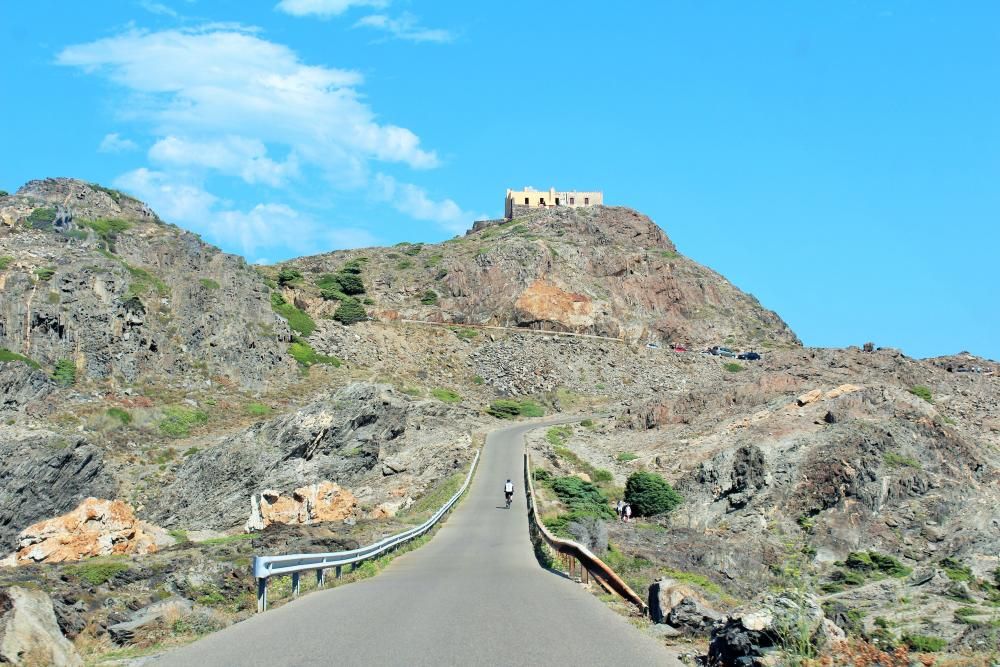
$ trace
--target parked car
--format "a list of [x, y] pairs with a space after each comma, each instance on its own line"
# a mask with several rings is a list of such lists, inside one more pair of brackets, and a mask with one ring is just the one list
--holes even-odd
[[743, 360], [755, 361], [761, 359], [761, 355], [753, 351], [750, 351], [739, 354], [737, 358]]
[[730, 357], [736, 357], [736, 353], [732, 350], [726, 347], [715, 346], [710, 349], [710, 353], [717, 356]]

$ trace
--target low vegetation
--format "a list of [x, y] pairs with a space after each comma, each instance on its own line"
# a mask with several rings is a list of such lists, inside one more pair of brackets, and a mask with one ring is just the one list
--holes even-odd
[[338, 357], [323, 355], [318, 353], [305, 340], [297, 339], [290, 344], [289, 349], [289, 353], [302, 367], [308, 367], [318, 364], [324, 364], [339, 368], [343, 362]]
[[128, 564], [121, 562], [90, 562], [67, 568], [67, 571], [70, 575], [78, 577], [93, 586], [98, 586], [106, 583], [117, 575], [129, 570]]
[[302, 275], [299, 270], [292, 268], [284, 268], [278, 271], [277, 282], [279, 286], [285, 286], [299, 284], [302, 279]]
[[895, 467], [909, 467], [918, 469], [922, 468], [922, 464], [914, 458], [894, 452], [886, 452], [883, 456], [883, 460], [887, 465]]
[[132, 227], [132, 224], [127, 221], [118, 219], [101, 219], [83, 221], [81, 224], [86, 228], [92, 229], [96, 236], [103, 241], [108, 250], [114, 252], [118, 235]]
[[631, 452], [621, 452], [616, 456], [616, 460], [621, 463], [626, 463], [630, 462], [639, 458], [638, 455]]
[[202, 278], [199, 282], [205, 289], [212, 290], [217, 290], [221, 288], [220, 284], [216, 281], [212, 279], [206, 278]]
[[131, 423], [133, 419], [131, 413], [124, 409], [116, 407], [112, 407], [106, 411], [106, 415], [118, 421], [123, 425], [127, 425]]
[[40, 365], [35, 361], [29, 358], [11, 351], [5, 348], [0, 348], [0, 363], [5, 362], [11, 362], [18, 361], [26, 363], [36, 369], [40, 368]]
[[462, 398], [459, 394], [449, 389], [439, 388], [431, 389], [431, 395], [438, 400], [447, 403], [456, 403], [461, 402]]
[[246, 413], [252, 416], [267, 416], [272, 412], [272, 408], [267, 405], [259, 403], [250, 403], [245, 406]]
[[898, 578], [907, 576], [913, 571], [891, 556], [874, 551], [859, 551], [850, 553], [844, 562], [845, 566], [850, 569], [867, 575], [880, 574]]
[[907, 390], [912, 394], [930, 403], [933, 403], [932, 393], [928, 387], [921, 385], [916, 385]]
[[50, 267], [38, 267], [34, 272], [37, 278], [42, 281], [47, 281], [51, 279], [55, 274], [55, 269]]
[[177, 405], [164, 408], [164, 417], [158, 424], [159, 431], [168, 437], [175, 438], [189, 437], [192, 429], [208, 422], [209, 417], [207, 413], [197, 409]]
[[302, 336], [308, 336], [315, 330], [316, 326], [315, 322], [309, 315], [292, 304], [286, 301], [282, 295], [276, 292], [272, 292], [271, 297], [271, 302], [272, 310], [288, 321], [289, 327]]
[[428, 290], [423, 293], [420, 300], [421, 304], [426, 305], [438, 305], [438, 294], [432, 290]]
[[66, 387], [74, 385], [77, 379], [77, 371], [75, 363], [71, 360], [65, 359], [61, 359], [56, 362], [52, 376], [53, 380], [61, 386]]
[[726, 362], [723, 367], [727, 372], [734, 373], [740, 372], [744, 370], [744, 367], [740, 364], [733, 362]]
[[41, 207], [33, 210], [27, 218], [27, 222], [33, 227], [38, 228], [48, 228], [55, 220], [57, 216], [57, 212], [55, 208], [49, 207]]
[[6, 270], [15, 259], [11, 256], [0, 256], [0, 270]]
[[333, 315], [333, 319], [345, 325], [350, 325], [368, 319], [368, 315], [363, 305], [358, 301], [354, 299], [348, 299], [342, 301]]
[[528, 399], [499, 399], [492, 402], [486, 412], [495, 417], [503, 419], [511, 419], [519, 417], [539, 417], [544, 415], [544, 409], [532, 400]]

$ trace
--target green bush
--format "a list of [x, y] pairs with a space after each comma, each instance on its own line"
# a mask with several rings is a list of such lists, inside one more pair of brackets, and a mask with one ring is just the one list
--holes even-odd
[[883, 455], [883, 459], [886, 464], [895, 467], [910, 467], [918, 469], [923, 468], [920, 462], [914, 458], [893, 452], [887, 452]]
[[180, 438], [189, 436], [192, 428], [205, 424], [209, 418], [208, 414], [200, 410], [182, 406], [167, 406], [164, 410], [165, 417], [158, 424], [159, 430], [165, 435], [175, 438]]
[[271, 300], [272, 310], [287, 320], [289, 327], [301, 335], [307, 336], [315, 330], [316, 324], [309, 315], [292, 304], [287, 302], [281, 294], [275, 292], [271, 294]]
[[573, 428], [569, 425], [550, 427], [546, 432], [546, 439], [552, 446], [563, 446], [573, 434]]
[[294, 340], [289, 347], [289, 353], [301, 366], [308, 367], [317, 364], [324, 364], [339, 367], [344, 363], [339, 358], [320, 354], [315, 351], [307, 342], [300, 340]]
[[914, 395], [930, 403], [933, 402], [932, 398], [932, 394], [929, 388], [925, 386], [921, 385], [917, 385], [910, 388], [909, 392]]
[[865, 573], [879, 573], [894, 577], [904, 577], [910, 574], [911, 569], [903, 565], [893, 557], [873, 551], [850, 552], [845, 561], [845, 565], [852, 570]]
[[724, 364], [723, 368], [727, 371], [733, 373], [739, 372], [744, 370], [743, 366], [737, 363], [733, 362], [729, 362]]
[[592, 478], [594, 482], [609, 482], [613, 481], [614, 477], [612, 472], [608, 470], [598, 468], [593, 471]]
[[246, 411], [249, 415], [256, 416], [264, 416], [269, 415], [272, 411], [271, 407], [267, 405], [259, 403], [251, 403], [246, 405]]
[[206, 278], [202, 278], [199, 282], [205, 289], [212, 290], [217, 290], [221, 287], [219, 283], [215, 280]]
[[35, 274], [39, 280], [46, 281], [50, 280], [55, 274], [55, 269], [48, 267], [41, 267], [36, 269], [35, 270]]
[[72, 386], [76, 383], [76, 379], [77, 370], [74, 362], [67, 359], [61, 359], [56, 362], [52, 377], [58, 384], [64, 387]]
[[937, 637], [915, 634], [904, 633], [901, 638], [901, 642], [907, 646], [910, 650], [920, 652], [939, 652], [947, 646], [947, 641]]
[[478, 375], [473, 376], [472, 378], [472, 382], [477, 385], [482, 385], [486, 382], [485, 381], [483, 377], [477, 374]]
[[461, 396], [452, 390], [439, 388], [431, 389], [431, 395], [442, 402], [451, 403], [457, 403], [462, 400]]
[[43, 229], [50, 227], [55, 220], [57, 215], [56, 209], [51, 207], [35, 208], [29, 215], [27, 219], [28, 223], [33, 227]]
[[414, 262], [408, 259], [400, 260], [396, 265], [396, 270], [405, 270], [413, 268]]
[[358, 322], [366, 320], [368, 316], [364, 306], [356, 300], [352, 299], [350, 300], [342, 301], [333, 315], [333, 319], [345, 325], [349, 325]]
[[604, 519], [611, 519], [615, 517], [614, 511], [610, 506], [607, 496], [598, 487], [575, 476], [569, 476], [552, 479], [550, 486], [562, 502], [566, 504], [570, 511], [568, 515], [562, 515], [563, 525], [579, 518], [590, 517]]
[[26, 363], [36, 369], [40, 368], [40, 365], [35, 361], [29, 358], [10, 351], [5, 348], [0, 348], [0, 363], [5, 362], [13, 362], [18, 361]]
[[536, 403], [528, 399], [514, 400], [516, 399], [499, 399], [492, 402], [486, 412], [495, 417], [503, 419], [511, 419], [519, 416], [528, 417], [535, 417], [544, 416], [544, 409]]
[[15, 259], [11, 256], [0, 256], [0, 270], [6, 270]]
[[129, 568], [127, 564], [114, 562], [103, 562], [101, 563], [88, 563], [68, 568], [69, 573], [82, 579], [94, 586], [102, 585], [113, 578], [115, 576], [128, 570]]
[[621, 463], [626, 463], [638, 459], [638, 455], [631, 452], [621, 452], [616, 456], [616, 460]]
[[336, 275], [335, 280], [341, 291], [347, 295], [356, 295], [365, 293], [365, 288], [361, 277], [357, 274], [344, 272]]
[[109, 250], [114, 250], [114, 245], [118, 235], [119, 234], [131, 228], [132, 224], [127, 221], [116, 219], [97, 219], [93, 220], [84, 221], [82, 225], [93, 230], [98, 237], [104, 241]]
[[363, 269], [363, 264], [368, 261], [368, 257], [360, 257], [349, 261], [344, 265], [340, 271], [340, 273], [347, 273], [360, 274]]
[[107, 415], [119, 421], [123, 425], [129, 425], [132, 421], [132, 415], [127, 411], [121, 408], [115, 407], [111, 407], [106, 412]]
[[284, 268], [279, 271], [277, 281], [280, 286], [283, 286], [296, 283], [302, 280], [302, 275], [299, 270], [292, 268]]
[[632, 507], [634, 516], [653, 516], [670, 512], [682, 502], [681, 496], [659, 475], [649, 472], [636, 472], [629, 476], [625, 489], [625, 499]]
[[438, 305], [438, 295], [435, 291], [431, 290], [427, 290], [422, 294], [420, 301], [423, 305]]
[[422, 250], [424, 244], [411, 244], [401, 250], [406, 255], [411, 256], [415, 256], [419, 254]]
[[550, 481], [552, 477], [551, 473], [544, 468], [536, 467], [533, 471], [533, 479], [538, 482], [543, 483]]
[[972, 582], [975, 578], [970, 568], [956, 559], [949, 557], [945, 557], [939, 564], [951, 581], [957, 581]]

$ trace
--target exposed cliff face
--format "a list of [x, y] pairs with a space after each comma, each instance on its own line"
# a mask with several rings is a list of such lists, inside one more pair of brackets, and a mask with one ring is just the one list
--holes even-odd
[[200, 241], [195, 235], [162, 223], [144, 204], [121, 194], [64, 178], [30, 182], [11, 197], [0, 198], [0, 289], [0, 345], [50, 368], [60, 359], [73, 361], [80, 377], [131, 382], [153, 374], [224, 376], [241, 385], [257, 387], [287, 379], [293, 365], [283, 352], [290, 335], [286, 323], [271, 311], [268, 289], [243, 259], [222, 253]]
[[[717, 274], [680, 255], [665, 233], [647, 217], [626, 208], [598, 207], [593, 208], [540, 210], [502, 225], [489, 226], [442, 244], [340, 252], [295, 260], [287, 264], [306, 272], [306, 281], [296, 288], [310, 309], [323, 307], [310, 283], [323, 274], [336, 271], [352, 259], [364, 258], [364, 275], [375, 316], [388, 319], [396, 317], [462, 323], [473, 323], [585, 333], [636, 340], [668, 340], [697, 346], [723, 343], [728, 337], [744, 345], [799, 344], [795, 336], [781, 319]], [[435, 294], [436, 304], [422, 303], [429, 291]]]

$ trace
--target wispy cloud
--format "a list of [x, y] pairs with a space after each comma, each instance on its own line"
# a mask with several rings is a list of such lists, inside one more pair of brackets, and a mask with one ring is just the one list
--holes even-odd
[[326, 18], [339, 15], [354, 7], [368, 7], [379, 8], [387, 6], [388, 0], [281, 0], [275, 8], [280, 11], [296, 16], [315, 16]]
[[433, 29], [422, 26], [414, 15], [407, 13], [403, 13], [397, 19], [384, 14], [373, 14], [362, 18], [356, 22], [354, 27], [365, 27], [380, 30], [398, 39], [416, 42], [429, 42], [444, 43], [452, 41], [454, 37], [450, 31], [443, 29]]
[[374, 177], [372, 194], [375, 199], [386, 202], [394, 208], [418, 220], [433, 222], [454, 233], [458, 233], [467, 229], [471, 220], [484, 216], [465, 211], [452, 199], [433, 200], [424, 188], [408, 183], [399, 183], [394, 177], [380, 173]]
[[172, 8], [162, 3], [156, 2], [152, 0], [140, 0], [138, 5], [147, 11], [154, 14], [168, 16], [175, 18], [179, 16], [178, 12]]
[[121, 137], [118, 133], [109, 133], [104, 136], [97, 150], [103, 153], [120, 153], [133, 151], [138, 148], [137, 144], [133, 141], [129, 139]]

